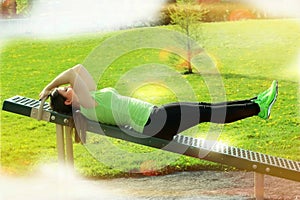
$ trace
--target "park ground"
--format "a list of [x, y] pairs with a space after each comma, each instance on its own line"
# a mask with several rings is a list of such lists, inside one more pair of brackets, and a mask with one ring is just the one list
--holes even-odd
[[[274, 78], [279, 81], [279, 97], [272, 111], [271, 117], [267, 122], [256, 117], [224, 126], [219, 140], [226, 144], [263, 153], [299, 161], [300, 143], [299, 88], [299, 71], [297, 67], [300, 45], [300, 22], [292, 19], [278, 19], [276, 20], [254, 20], [203, 24], [203, 38], [199, 41], [216, 65], [221, 75], [228, 100], [250, 98], [268, 88]], [[7, 41], [1, 50], [1, 105], [5, 99], [16, 95], [20, 95], [36, 99], [44, 86], [62, 71], [78, 63], [82, 63], [91, 51], [106, 39], [120, 32], [90, 34], [62, 39], [46, 40], [31, 38], [20, 38]], [[176, 171], [199, 170], [236, 170], [230, 167], [164, 152], [118, 140], [111, 139], [110, 143], [127, 152], [134, 152], [137, 156], [133, 157], [123, 156], [116, 157], [105, 142], [100, 143], [101, 149], [90, 149], [80, 144], [74, 145], [75, 168], [81, 175], [93, 178], [124, 177], [137, 173], [143, 172], [144, 168], [160, 168], [157, 173], [164, 174]], [[1, 111], [1, 169], [3, 173], [14, 175], [27, 175], [34, 172], [39, 165], [50, 162], [57, 162], [55, 138], [55, 125], [43, 122], [39, 122], [29, 118]], [[101, 81], [101, 86], [105, 87], [114, 86], [119, 78], [133, 67], [137, 65], [149, 62], [161, 62], [160, 53], [151, 49], [132, 52], [113, 63], [108, 73]], [[193, 87], [199, 101], [210, 101], [211, 99], [200, 72], [188, 75], [181, 74]], [[137, 96], [157, 104], [162, 104], [176, 100], [176, 96], [166, 90], [163, 94], [150, 92], [158, 88], [144, 87], [144, 96]], [[180, 73], [184, 71], [172, 56], [173, 60], [163, 59], [164, 64], [168, 64]], [[114, 158], [115, 166], [122, 166], [120, 170], [97, 160], [91, 153], [98, 155], [105, 161]], [[197, 136], [205, 136], [210, 124], [204, 124], [197, 127]], [[150, 156], [144, 158], [144, 154], [150, 152]], [[174, 29], [173, 25], [164, 28]], [[149, 159], [151, 164], [147, 166]], [[133, 59], [137, 57], [142, 59]]]

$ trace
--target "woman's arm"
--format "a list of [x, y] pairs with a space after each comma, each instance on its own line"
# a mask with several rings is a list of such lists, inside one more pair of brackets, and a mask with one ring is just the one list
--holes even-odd
[[79, 64], [74, 67], [73, 67], [75, 71], [80, 77], [82, 80], [86, 85], [89, 91], [95, 91], [97, 88], [95, 83], [91, 75], [90, 74], [83, 65]]
[[79, 104], [87, 108], [96, 106], [95, 105], [95, 101], [91, 96], [89, 92], [90, 91], [96, 90], [96, 85], [93, 79], [86, 69], [85, 69], [83, 65], [79, 64], [65, 71], [60, 74], [49, 83], [43, 90], [40, 94], [40, 99], [47, 97], [53, 89], [62, 85], [66, 84], [70, 84], [78, 98], [79, 102]]

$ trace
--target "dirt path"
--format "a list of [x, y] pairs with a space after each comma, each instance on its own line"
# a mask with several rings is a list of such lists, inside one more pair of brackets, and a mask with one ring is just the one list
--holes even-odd
[[[180, 172], [163, 176], [154, 176], [135, 178], [119, 178], [113, 179], [91, 180], [80, 177], [73, 173], [68, 169], [58, 169], [52, 166], [41, 167], [41, 171], [29, 177], [10, 177], [6, 176], [0, 172], [0, 199], [6, 200], [36, 200], [40, 199], [51, 200], [111, 200], [250, 200], [254, 199], [253, 180], [253, 173], [247, 172], [234, 172], [208, 171], [186, 172]], [[269, 176], [265, 176], [265, 197], [269, 200], [300, 200], [300, 182], [291, 181], [279, 178]]]
[[[235, 199], [239, 200], [244, 199], [254, 199], [254, 191], [253, 172], [230, 172], [208, 171], [200, 171], [198, 172], [184, 172], [172, 174], [164, 176], [135, 178], [122, 178], [105, 181], [106, 185], [119, 193], [131, 196], [134, 199], [155, 199], [166, 200], [173, 199], [171, 200], [180, 199], [188, 200], [203, 199]], [[300, 200], [300, 182], [297, 182], [265, 175], [265, 198], [271, 200]]]

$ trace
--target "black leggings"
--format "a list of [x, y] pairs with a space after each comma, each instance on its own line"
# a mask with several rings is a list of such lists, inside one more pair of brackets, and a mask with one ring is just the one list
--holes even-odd
[[197, 103], [187, 102], [183, 102], [173, 103], [154, 108], [144, 128], [143, 134], [160, 138], [170, 140], [177, 134], [194, 126], [200, 123], [205, 122], [210, 122], [222, 124], [226, 123], [230, 123], [239, 120], [256, 115], [260, 112], [259, 105], [250, 100], [235, 101], [218, 103], [205, 103], [201, 102]]

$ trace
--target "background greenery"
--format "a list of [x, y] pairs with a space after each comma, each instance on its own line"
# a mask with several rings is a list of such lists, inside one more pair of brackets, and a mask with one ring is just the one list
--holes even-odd
[[[294, 20], [252, 20], [249, 21], [202, 24], [203, 36], [201, 44], [217, 65], [222, 77], [228, 100], [250, 98], [269, 87], [273, 79], [279, 80], [279, 97], [272, 111], [271, 119], [267, 121], [255, 117], [224, 126], [220, 141], [227, 144], [251, 150], [300, 161], [300, 148], [299, 83], [299, 73], [297, 67], [297, 61], [300, 44], [300, 27], [298, 22]], [[1, 50], [1, 105], [4, 99], [17, 95], [36, 98], [45, 85], [55, 77], [60, 72], [78, 63], [82, 63], [88, 54], [105, 39], [119, 32], [104, 34], [95, 34], [56, 40], [40, 40], [32, 38], [24, 38], [7, 41], [5, 45]], [[93, 158], [84, 146], [76, 144], [74, 148], [76, 169], [82, 174], [89, 177], [109, 177], [129, 175], [149, 169], [164, 167], [159, 173], [167, 173], [174, 170], [209, 169], [220, 169], [227, 170], [231, 168], [217, 164], [177, 155], [113, 139], [98, 138], [101, 149], [88, 148], [105, 160], [114, 160], [117, 166], [122, 166], [128, 173], [124, 172], [100, 162]], [[32, 172], [41, 164], [49, 162], [57, 162], [55, 138], [55, 125], [6, 112], [1, 111], [1, 168], [6, 173], [18, 175], [25, 175]], [[139, 50], [124, 56], [111, 65], [111, 69], [101, 81], [101, 87], [113, 86], [120, 76], [138, 64], [152, 62], [161, 63], [160, 52], [153, 50]], [[200, 72], [190, 75], [182, 75], [193, 87], [199, 101], [211, 101], [210, 97]], [[153, 94], [153, 88], [144, 88], [143, 92], [139, 97], [157, 104], [161, 104], [176, 100], [175, 96], [166, 91], [161, 94], [157, 92], [151, 99], [147, 94]], [[111, 143], [128, 152], [136, 152], [138, 156], [123, 157], [110, 150]], [[182, 73], [178, 59], [166, 59], [162, 61]], [[209, 129], [209, 124], [202, 124], [197, 127], [199, 136], [205, 136], [205, 132]], [[154, 152], [153, 157], [143, 159], [143, 153]], [[173, 25], [165, 28], [174, 29]], [[190, 135], [189, 131], [183, 134]]]
[[[275, 17], [264, 11], [258, 9], [249, 4], [248, 4], [243, 1], [221, 1], [213, 3], [201, 3], [201, 8], [205, 11], [205, 15], [202, 17], [201, 21], [206, 22], [211, 22], [226, 21], [244, 19], [263, 19]], [[26, 16], [30, 15], [30, 9], [34, 6], [35, 0], [16, 0], [17, 4], [17, 14], [20, 16]], [[161, 18], [159, 23], [164, 24], [169, 24], [170, 22], [169, 12], [170, 6], [172, 10], [172, 2], [164, 6], [161, 11]], [[196, 9], [195, 12], [199, 12]], [[169, 1], [174, 2], [175, 1]]]

